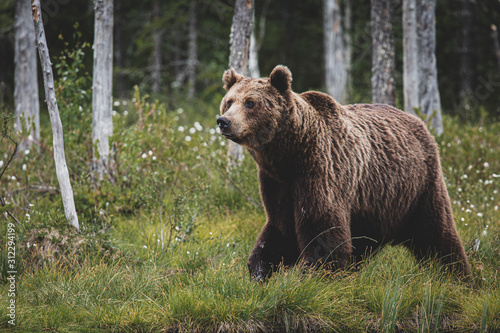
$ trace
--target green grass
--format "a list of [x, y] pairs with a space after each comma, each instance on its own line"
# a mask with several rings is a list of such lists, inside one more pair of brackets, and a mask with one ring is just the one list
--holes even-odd
[[[161, 104], [149, 101], [136, 93], [135, 102], [121, 103], [114, 119], [118, 171], [114, 182], [104, 179], [99, 187], [92, 183], [89, 174], [90, 138], [82, 123], [74, 126], [75, 132], [64, 133], [74, 139], [66, 149], [82, 231], [78, 235], [67, 226], [57, 191], [57, 182], [53, 168], [50, 133], [45, 129], [40, 149], [21, 153], [0, 180], [13, 214], [22, 222], [16, 228], [16, 330], [31, 332], [44, 331], [56, 332], [249, 331], [329, 331], [352, 332], [369, 331], [392, 332], [396, 329], [412, 332], [492, 332], [500, 330], [500, 284], [498, 274], [498, 259], [500, 255], [500, 148], [500, 122], [491, 122], [483, 126], [461, 124], [454, 118], [445, 117], [445, 133], [438, 141], [456, 223], [472, 268], [472, 275], [466, 282], [444, 272], [435, 261], [419, 263], [402, 247], [387, 247], [355, 269], [333, 273], [296, 268], [281, 270], [264, 284], [251, 281], [245, 263], [266, 217], [260, 203], [255, 165], [248, 155], [238, 171], [229, 174], [225, 167], [225, 145], [214, 129], [217, 106], [212, 104], [206, 116], [196, 114], [198, 109], [168, 110]], [[13, 328], [8, 322], [7, 237], [1, 236], [0, 329]], [[7, 220], [3, 217], [0, 233], [7, 236]]]

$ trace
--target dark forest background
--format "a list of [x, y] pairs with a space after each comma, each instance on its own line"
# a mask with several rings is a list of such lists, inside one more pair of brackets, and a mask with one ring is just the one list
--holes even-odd
[[[500, 26], [500, 2], [496, 0], [473, 1], [465, 0], [439, 0], [436, 9], [436, 51], [441, 102], [445, 113], [459, 116], [466, 120], [477, 120], [482, 113], [497, 118], [500, 114], [500, 61], [496, 54], [493, 41], [492, 25]], [[116, 0], [114, 11], [114, 98], [130, 97], [135, 84], [142, 90], [151, 92], [153, 64], [153, 30], [161, 31], [161, 91], [153, 96], [173, 107], [186, 100], [187, 85], [186, 62], [188, 57], [189, 1], [146, 1]], [[299, 92], [311, 89], [324, 90], [323, 13], [322, 1], [315, 0], [255, 0], [255, 27], [259, 51], [258, 56], [261, 75], [266, 77], [276, 64], [286, 64], [294, 74], [294, 90]], [[197, 37], [196, 96], [199, 100], [209, 102], [221, 94], [221, 73], [227, 68], [229, 53], [229, 37], [234, 9], [233, 0], [198, 0], [195, 7]], [[92, 44], [94, 29], [93, 1], [75, 0], [46, 0], [42, 4], [46, 31], [50, 53], [54, 63], [65, 49], [72, 49], [86, 42]], [[371, 63], [370, 0], [352, 1], [352, 29], [344, 32], [352, 36], [352, 61], [351, 84], [348, 102], [371, 102]], [[14, 67], [14, 28], [15, 0], [2, 0], [0, 7], [0, 99], [9, 106], [13, 105]], [[393, 19], [396, 47], [397, 105], [402, 108], [402, 1], [393, 1]], [[90, 75], [92, 70], [92, 49], [83, 47], [86, 55], [83, 61]], [[154, 4], [159, 5], [159, 15], [154, 18]]]

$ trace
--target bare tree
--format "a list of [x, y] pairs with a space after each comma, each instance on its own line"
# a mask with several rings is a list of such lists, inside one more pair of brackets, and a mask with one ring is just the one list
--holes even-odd
[[31, 128], [28, 141], [23, 141], [22, 145], [25, 144], [30, 145], [34, 141], [38, 141], [40, 136], [39, 105], [39, 100], [36, 52], [35, 32], [31, 14], [31, 4], [30, 0], [18, 0], [16, 6], [15, 29], [15, 87], [14, 91], [15, 113], [15, 130], [22, 131], [21, 117], [25, 119], [24, 128]]
[[419, 79], [418, 56], [417, 12], [416, 0], [405, 0], [403, 3], [403, 75], [404, 97], [404, 111], [415, 114], [414, 108], [419, 108]]
[[93, 81], [93, 121], [92, 126], [93, 158], [93, 163], [98, 179], [102, 179], [104, 172], [111, 176], [111, 155], [109, 143], [109, 138], [113, 134], [112, 111], [112, 84], [113, 62], [113, 0], [94, 0], [95, 17], [94, 36], [94, 58]]
[[79, 231], [79, 223], [75, 207], [72, 189], [65, 157], [64, 148], [63, 129], [59, 114], [54, 88], [53, 73], [43, 25], [41, 8], [40, 4], [40, 0], [32, 0], [32, 12], [35, 28], [36, 42], [39, 54], [44, 81], [45, 97], [47, 104], [52, 128], [53, 138], [54, 157], [57, 177], [59, 182], [65, 215], [69, 222]]
[[[235, 69], [235, 71], [245, 76], [249, 75], [249, 61], [250, 40], [253, 27], [253, 0], [236, 0], [235, 7], [235, 11], [232, 24], [230, 36], [230, 48], [229, 67]], [[238, 165], [243, 158], [243, 148], [239, 145], [229, 140], [228, 141], [228, 160], [230, 166]]]
[[339, 0], [324, 0], [324, 42], [325, 64], [325, 80], [327, 92], [338, 101], [345, 102], [346, 98], [346, 85], [347, 79], [346, 68], [344, 58], [345, 54], [344, 47], [343, 34], [341, 20], [341, 12], [339, 2]]
[[394, 79], [395, 67], [395, 54], [394, 47], [392, 21], [391, 4], [391, 0], [371, 0], [371, 24], [372, 46], [372, 97], [373, 103], [382, 103], [391, 105], [395, 105], [395, 83]]
[[436, 0], [419, 0], [417, 12], [419, 19], [418, 26], [419, 36], [418, 40], [419, 44], [418, 49], [419, 92], [419, 99], [422, 112], [430, 123], [431, 127], [437, 135], [441, 135], [443, 131], [442, 117], [439, 90], [437, 76], [437, 66], [435, 52], [435, 10]]
[[161, 82], [161, 49], [162, 31], [159, 26], [160, 14], [160, 4], [158, 0], [154, 0], [153, 11], [153, 63], [152, 78], [152, 92], [157, 94], [160, 92]]
[[194, 97], [195, 93], [196, 83], [197, 74], [196, 69], [198, 61], [197, 50], [197, 15], [196, 11], [197, 5], [197, 0], [190, 0], [189, 17], [189, 21], [188, 44], [188, 55], [186, 67], [188, 82], [188, 96], [190, 99]]

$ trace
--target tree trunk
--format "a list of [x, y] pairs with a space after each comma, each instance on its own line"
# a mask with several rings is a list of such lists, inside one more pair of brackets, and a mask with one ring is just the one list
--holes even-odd
[[[229, 67], [235, 68], [235, 71], [245, 76], [249, 76], [249, 67], [248, 63], [251, 35], [253, 28], [253, 0], [236, 0], [235, 7], [235, 11], [232, 24], [230, 38], [230, 48]], [[229, 140], [228, 141], [228, 158], [229, 166], [235, 166], [239, 164], [243, 158], [243, 148], [239, 145]]]
[[153, 59], [152, 82], [153, 80], [152, 88], [152, 92], [156, 94], [160, 94], [161, 82], [161, 48], [162, 32], [159, 26], [160, 12], [160, 4], [158, 0], [154, 1], [153, 16]]
[[414, 109], [419, 107], [419, 79], [418, 56], [417, 15], [416, 0], [405, 0], [403, 3], [403, 74], [404, 96], [404, 110], [415, 115], [416, 113]]
[[379, 103], [395, 105], [395, 83], [394, 79], [395, 67], [395, 56], [393, 36], [392, 21], [391, 4], [390, 0], [371, 0], [371, 24], [372, 46], [373, 51], [372, 58], [372, 95], [373, 103]]
[[[15, 87], [14, 91], [15, 113], [14, 127], [16, 131], [23, 131], [23, 126], [30, 130], [28, 140], [23, 142], [29, 146], [33, 142], [38, 142], [40, 135], [39, 106], [39, 100], [36, 52], [35, 32], [31, 14], [31, 4], [30, 0], [18, 0], [16, 6], [15, 29]], [[24, 117], [25, 123], [21, 126], [21, 118]]]
[[442, 117], [439, 91], [437, 75], [437, 66], [435, 54], [435, 10], [436, 0], [420, 0], [418, 11], [419, 23], [418, 21], [419, 41], [418, 68], [419, 74], [419, 99], [422, 112], [430, 123], [431, 127], [437, 135], [441, 135], [443, 131]]
[[37, 46], [38, 50], [44, 79], [45, 97], [47, 103], [51, 124], [53, 136], [54, 157], [57, 177], [60, 187], [63, 204], [66, 218], [79, 231], [79, 223], [75, 207], [72, 188], [70, 181], [69, 174], [65, 158], [64, 148], [63, 129], [58, 110], [54, 87], [53, 74], [42, 19], [42, 13], [40, 4], [40, 0], [32, 0], [32, 11], [35, 29]]
[[500, 73], [500, 44], [498, 38], [498, 31], [496, 25], [492, 24], [491, 27], [491, 37], [493, 42], [495, 53], [498, 63], [498, 69]]
[[341, 20], [341, 13], [339, 4], [339, 0], [324, 0], [324, 44], [325, 66], [325, 80], [327, 92], [335, 99], [343, 103], [345, 102], [346, 88], [346, 70], [344, 60], [344, 49], [343, 34]]
[[352, 89], [352, 27], [352, 7], [351, 0], [344, 0], [344, 41], [345, 45], [344, 50], [344, 61], [346, 72], [346, 97], [348, 97]]
[[260, 78], [260, 74], [258, 58], [258, 48], [255, 33], [255, 29], [252, 31], [250, 43], [249, 58], [249, 73], [250, 77], [255, 78]]
[[188, 98], [193, 99], [196, 91], [196, 84], [197, 76], [196, 69], [198, 61], [197, 52], [197, 17], [196, 13], [197, 1], [195, 0], [191, 0], [190, 4], [189, 15], [188, 51], [187, 68], [186, 68], [188, 80]]
[[97, 174], [97, 179], [101, 180], [105, 172], [112, 176], [112, 161], [110, 152], [109, 139], [113, 133], [112, 112], [112, 84], [113, 62], [113, 0], [94, 0], [95, 10], [94, 51], [93, 88], [93, 120], [92, 125], [93, 159], [94, 169]]
[[460, 78], [460, 86], [459, 95], [463, 105], [466, 106], [469, 104], [468, 100], [473, 96], [474, 86], [474, 68], [473, 53], [472, 36], [473, 18], [471, 8], [471, 4], [472, 0], [461, 0], [461, 6], [459, 10], [460, 31], [459, 44], [460, 42], [459, 48], [460, 66], [459, 70]]

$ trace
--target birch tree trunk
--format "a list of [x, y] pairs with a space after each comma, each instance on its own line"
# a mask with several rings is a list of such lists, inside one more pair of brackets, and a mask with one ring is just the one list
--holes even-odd
[[34, 22], [37, 46], [38, 50], [44, 79], [45, 97], [47, 103], [51, 124], [53, 136], [54, 157], [57, 177], [59, 182], [64, 209], [66, 217], [72, 226], [79, 230], [79, 223], [75, 207], [72, 188], [70, 181], [69, 174], [65, 158], [63, 132], [62, 124], [60, 118], [55, 94], [52, 68], [42, 20], [42, 13], [40, 4], [40, 0], [32, 0], [32, 13]]
[[404, 109], [405, 111], [415, 115], [416, 113], [414, 109], [419, 107], [419, 78], [418, 55], [417, 15], [416, 0], [405, 0], [403, 3], [403, 71], [404, 105]]
[[435, 10], [436, 0], [419, 0], [418, 14], [419, 20], [418, 24], [419, 38], [419, 52], [418, 56], [419, 70], [419, 99], [422, 112], [430, 123], [431, 127], [437, 135], [441, 135], [443, 131], [442, 116], [438, 83], [437, 74], [437, 66], [435, 54]]
[[191, 0], [190, 4], [189, 15], [188, 51], [187, 68], [186, 67], [188, 82], [188, 98], [192, 99], [194, 97], [196, 90], [196, 82], [197, 76], [196, 69], [198, 61], [197, 52], [197, 18], [196, 14], [197, 2], [196, 0]]
[[[229, 67], [235, 68], [235, 71], [245, 76], [249, 76], [249, 55], [251, 34], [253, 29], [253, 0], [236, 0], [235, 7], [235, 11], [232, 24], [230, 36], [230, 48]], [[228, 161], [230, 168], [239, 165], [244, 156], [243, 153], [243, 148], [239, 145], [229, 140], [228, 141]]]
[[154, 1], [153, 16], [153, 25], [154, 23], [153, 32], [153, 56], [152, 85], [152, 92], [156, 94], [160, 93], [161, 81], [161, 44], [162, 34], [161, 30], [159, 26], [160, 12], [160, 4], [158, 0]]
[[258, 59], [258, 48], [255, 34], [255, 30], [253, 30], [251, 36], [250, 44], [249, 57], [249, 76], [253, 78], [260, 78], [260, 73]]
[[341, 20], [341, 13], [339, 4], [339, 0], [324, 0], [324, 41], [325, 63], [325, 81], [328, 94], [342, 103], [344, 103], [346, 98], [346, 70], [344, 60], [344, 49], [343, 34]]
[[111, 157], [109, 143], [109, 137], [113, 134], [112, 111], [112, 84], [113, 62], [113, 0], [94, 0], [95, 18], [94, 43], [93, 95], [93, 119], [92, 126], [93, 158], [94, 169], [97, 174], [97, 179], [101, 180], [104, 173], [112, 174]]
[[395, 67], [395, 56], [392, 25], [391, 0], [371, 0], [371, 24], [372, 46], [372, 97], [373, 103], [379, 103], [395, 105], [395, 83], [394, 79]]
[[[40, 135], [39, 106], [39, 100], [36, 52], [35, 32], [31, 14], [31, 4], [30, 0], [18, 0], [16, 4], [15, 31], [15, 86], [14, 91], [15, 113], [14, 127], [16, 131], [23, 131], [23, 126], [26, 128], [31, 128], [27, 141], [23, 141], [22, 145], [25, 144], [30, 146], [32, 142], [38, 142]], [[21, 124], [21, 117], [24, 117], [25, 123]]]

